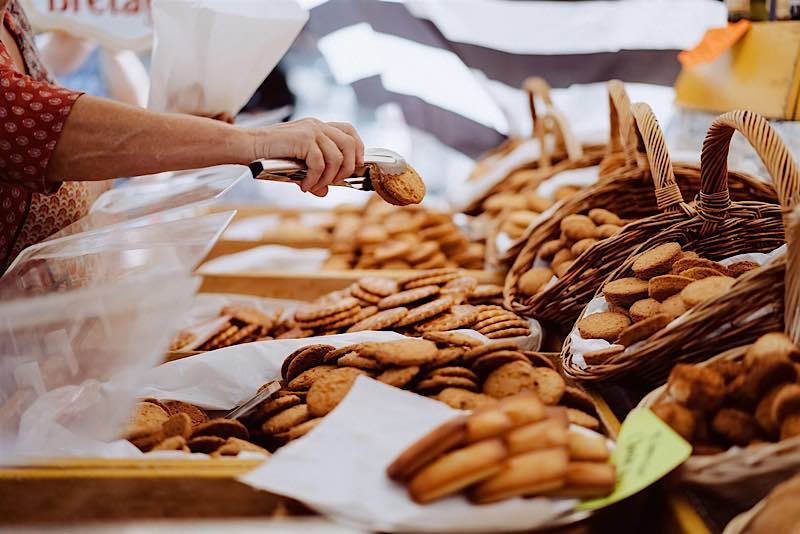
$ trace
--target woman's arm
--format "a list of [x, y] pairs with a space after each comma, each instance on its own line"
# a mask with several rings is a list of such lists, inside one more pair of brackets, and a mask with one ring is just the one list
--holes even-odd
[[305, 161], [310, 171], [300, 188], [321, 196], [327, 193], [327, 185], [351, 175], [356, 165], [363, 163], [363, 144], [352, 126], [342, 123], [323, 123], [312, 118], [253, 130], [247, 130], [212, 120], [184, 115], [156, 113], [100, 98], [84, 95], [75, 101], [47, 167], [46, 178], [53, 182], [69, 180], [98, 180], [226, 164], [246, 164], [256, 159], [291, 158]]

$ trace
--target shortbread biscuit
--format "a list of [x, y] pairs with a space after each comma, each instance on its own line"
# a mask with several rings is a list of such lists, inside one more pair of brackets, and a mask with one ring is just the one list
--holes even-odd
[[394, 366], [423, 365], [432, 361], [436, 358], [438, 350], [434, 342], [422, 339], [406, 339], [396, 341], [376, 343], [363, 343], [360, 350], [361, 355], [373, 358], [385, 366]]
[[239, 453], [244, 452], [256, 452], [266, 456], [271, 456], [269, 452], [265, 449], [248, 441], [247, 441], [232, 437], [227, 439], [225, 443], [213, 452], [212, 456], [216, 457], [221, 456], [238, 456]]
[[359, 301], [351, 297], [346, 297], [336, 302], [311, 303], [303, 306], [295, 312], [295, 318], [299, 321], [314, 321], [329, 316], [334, 315], [359, 306]]
[[581, 335], [585, 339], [603, 339], [611, 342], [618, 338], [622, 331], [631, 324], [631, 320], [626, 316], [622, 314], [613, 312], [600, 312], [594, 314], [588, 315], [577, 322], [577, 327]]
[[607, 302], [614, 305], [622, 307], [627, 307], [631, 305], [635, 302], [649, 297], [649, 285], [647, 281], [636, 278], [622, 278], [620, 279], [611, 281], [606, 283], [603, 287], [603, 294]]
[[380, 370], [382, 366], [379, 363], [372, 359], [363, 357], [354, 352], [352, 352], [343, 356], [337, 360], [338, 367], [352, 367], [368, 371], [375, 371]]
[[326, 415], [336, 407], [347, 394], [358, 376], [364, 374], [364, 371], [356, 368], [345, 367], [334, 370], [316, 380], [309, 390], [306, 398], [308, 406], [308, 413], [310, 417], [321, 417]]
[[337, 322], [326, 325], [325, 328], [332, 330], [337, 330], [349, 327], [361, 321], [378, 313], [378, 309], [377, 306], [366, 306], [368, 307], [363, 307], [355, 314], [349, 316]]
[[694, 281], [694, 279], [689, 277], [678, 275], [667, 274], [653, 277], [649, 281], [649, 297], [659, 302], [662, 302], [671, 296], [677, 294]]
[[502, 296], [503, 291], [503, 287], [497, 284], [479, 284], [469, 295], [470, 299], [480, 300], [493, 298]]
[[193, 428], [191, 419], [187, 413], [177, 413], [169, 417], [162, 425], [162, 433], [165, 438], [177, 436], [188, 439], [192, 433]]
[[532, 370], [534, 389], [538, 396], [545, 405], [552, 406], [556, 405], [561, 399], [566, 389], [566, 383], [559, 373], [551, 369], [542, 367], [537, 367]]
[[509, 328], [497, 331], [484, 334], [487, 338], [492, 339], [500, 339], [505, 338], [518, 337], [529, 336], [531, 332], [529, 328], [525, 327], [526, 328]]
[[357, 282], [358, 286], [365, 291], [380, 297], [385, 297], [398, 292], [399, 288], [396, 281], [388, 278], [380, 277], [362, 277]]
[[404, 307], [396, 307], [398, 308], [385, 309], [355, 324], [348, 329], [348, 332], [354, 332], [370, 330], [382, 330], [400, 322], [408, 313], [408, 309]]
[[669, 242], [657, 246], [650, 250], [639, 255], [631, 267], [637, 278], [644, 279], [649, 279], [655, 276], [666, 274], [670, 272], [674, 263], [678, 260], [682, 252], [680, 244], [673, 242]]
[[283, 375], [286, 381], [291, 381], [305, 371], [322, 364], [326, 355], [334, 349], [333, 345], [321, 344], [317, 344], [304, 347], [302, 350], [296, 351], [294, 356], [288, 363], [286, 367], [286, 373]]
[[599, 365], [604, 363], [613, 357], [624, 352], [625, 346], [612, 344], [612, 345], [606, 348], [584, 353], [583, 356], [584, 362], [588, 365]]
[[503, 365], [508, 363], [517, 361], [527, 365], [531, 365], [527, 357], [518, 350], [498, 350], [483, 355], [475, 359], [471, 363], [471, 369], [481, 376], [486, 376], [494, 370]]
[[[368, 305], [375, 305], [380, 301], [382, 297], [371, 293], [362, 289], [358, 284], [353, 284], [350, 288], [350, 292], [352, 296], [362, 301]], [[328, 323], [333, 322], [337, 322], [335, 321], [328, 321]]]
[[461, 276], [461, 274], [457, 271], [455, 272], [431, 276], [418, 279], [407, 282], [402, 286], [404, 290], [413, 289], [419, 287], [424, 287], [430, 285], [443, 285]]
[[571, 254], [576, 258], [588, 250], [598, 242], [598, 240], [594, 238], [587, 238], [576, 242], [570, 249]]
[[292, 390], [307, 390], [312, 385], [314, 381], [328, 372], [336, 368], [335, 366], [329, 365], [319, 365], [306, 370], [305, 370], [289, 382], [286, 387]]
[[462, 410], [477, 410], [495, 405], [497, 400], [487, 395], [481, 393], [477, 393], [459, 388], [448, 387], [443, 389], [436, 395], [431, 397], [450, 406], [455, 409]]
[[617, 225], [611, 224], [604, 224], [598, 226], [597, 231], [597, 235], [598, 239], [606, 239], [612, 237], [618, 233], [619, 233], [622, 227]]
[[566, 241], [562, 239], [556, 239], [544, 243], [539, 247], [538, 254], [540, 258], [546, 261], [550, 261], [556, 254], [566, 246]]
[[417, 503], [427, 503], [458, 492], [465, 488], [490, 477], [501, 471], [502, 461], [507, 455], [506, 448], [501, 440], [495, 439], [479, 442], [449, 453], [435, 460], [417, 473], [409, 482], [408, 489], [410, 497]]
[[668, 298], [661, 303], [660, 309], [660, 313], [666, 314], [668, 316], [673, 319], [685, 313], [688, 309], [679, 293]]
[[605, 462], [593, 462], [571, 461], [567, 467], [566, 480], [563, 488], [550, 493], [550, 495], [585, 499], [605, 496], [612, 492], [616, 484], [616, 470], [613, 464]]
[[636, 302], [631, 305], [629, 312], [630, 319], [634, 322], [638, 322], [661, 312], [661, 303], [653, 298], [648, 298]]
[[425, 435], [401, 453], [387, 468], [387, 475], [392, 479], [398, 481], [404, 481], [410, 478], [435, 459], [450, 451], [467, 443], [466, 417], [457, 417], [444, 423]]
[[615, 214], [608, 210], [600, 208], [590, 209], [588, 214], [589, 218], [598, 226], [606, 224], [621, 226], [624, 222]]
[[197, 436], [199, 437], [194, 437], [187, 441], [188, 448], [194, 453], [201, 453], [210, 454], [217, 450], [220, 447], [225, 444], [226, 439], [216, 436]]
[[601, 431], [600, 421], [595, 417], [584, 412], [573, 408], [567, 408], [567, 413], [569, 422], [597, 432]]
[[469, 362], [474, 361], [478, 358], [492, 352], [508, 350], [517, 350], [519, 347], [517, 343], [512, 341], [502, 341], [498, 342], [482, 344], [468, 350], [463, 356], [464, 362]]
[[520, 496], [531, 496], [553, 491], [562, 488], [566, 482], [567, 467], [569, 462], [568, 454], [565, 447], [559, 447], [528, 452], [510, 458], [502, 464], [502, 469], [475, 486], [470, 492], [469, 497], [471, 501], [477, 504], [486, 504]]
[[557, 447], [564, 447], [568, 445], [569, 437], [567, 421], [549, 418], [544, 420], [527, 424], [508, 432], [505, 436], [507, 446], [512, 456], [532, 451]]
[[204, 410], [191, 404], [180, 401], [169, 400], [164, 402], [168, 410], [170, 415], [174, 415], [177, 413], [185, 413], [190, 417], [193, 427], [194, 427], [209, 420], [208, 416]]
[[515, 318], [513, 319], [505, 320], [493, 323], [480, 328], [474, 328], [482, 334], [488, 336], [488, 334], [504, 330], [513, 329], [521, 329], [529, 327], [527, 321], [520, 318]]
[[550, 268], [544, 267], [533, 267], [521, 276], [518, 283], [518, 287], [521, 293], [528, 296], [532, 296], [538, 293], [552, 278], [554, 274]]
[[433, 377], [422, 380], [417, 383], [415, 387], [415, 391], [423, 395], [434, 395], [439, 393], [443, 388], [454, 387], [475, 392], [479, 389], [477, 383], [473, 380], [464, 377], [446, 376], [433, 376]]
[[456, 305], [451, 307], [449, 311], [443, 313], [416, 326], [417, 330], [421, 332], [454, 330], [471, 326], [477, 317], [478, 313], [474, 306], [468, 305]]
[[430, 285], [396, 293], [384, 298], [378, 302], [378, 308], [382, 310], [403, 306], [412, 303], [437, 295], [440, 291], [439, 286], [434, 285]]
[[243, 424], [236, 420], [220, 418], [212, 419], [205, 423], [199, 425], [193, 429], [191, 436], [193, 438], [201, 436], [214, 436], [226, 439], [230, 437], [236, 437], [245, 440], [249, 438], [249, 433], [247, 429]]
[[266, 434], [273, 435], [288, 431], [289, 429], [306, 421], [311, 417], [310, 413], [309, 406], [305, 404], [299, 404], [282, 411], [267, 419], [262, 425], [261, 430]]
[[433, 317], [447, 310], [454, 304], [450, 297], [442, 297], [419, 306], [410, 310], [400, 321], [395, 324], [398, 326], [406, 326], [420, 322]]
[[680, 276], [692, 279], [693, 280], [699, 280], [710, 277], [715, 276], [720, 276], [719, 271], [706, 267], [693, 267], [680, 272]]
[[615, 343], [628, 347], [639, 341], [645, 340], [669, 324], [672, 319], [664, 313], [660, 313], [633, 324], [624, 329], [620, 334]]
[[551, 262], [551, 267], [554, 271], [560, 265], [566, 262], [574, 260], [576, 256], [574, 256], [569, 248], [564, 248], [555, 254]]
[[578, 461], [608, 462], [610, 456], [610, 452], [605, 438], [598, 435], [588, 435], [582, 432], [574, 431], [568, 431], [567, 444], [571, 461]]
[[490, 372], [484, 381], [482, 389], [485, 394], [495, 398], [503, 398], [511, 396], [526, 390], [532, 391], [536, 389], [536, 384], [534, 378], [534, 367], [526, 361], [513, 361], [502, 365]]
[[420, 368], [419, 366], [408, 366], [404, 367], [395, 367], [387, 369], [375, 378], [379, 381], [395, 387], [402, 388], [408, 384], [419, 374]]
[[718, 271], [720, 276], [728, 276], [728, 271], [726, 267], [717, 262], [703, 258], [695, 257], [687, 257], [683, 256], [673, 264], [672, 269], [675, 273], [682, 273], [693, 268], [708, 268]]
[[595, 238], [597, 234], [597, 226], [588, 216], [582, 215], [567, 215], [560, 223], [560, 229], [563, 236], [572, 241], [576, 242], [588, 238]]
[[709, 300], [719, 297], [728, 291], [736, 280], [726, 276], [714, 276], [695, 281], [684, 288], [680, 294], [681, 298], [688, 308], [690, 308]]

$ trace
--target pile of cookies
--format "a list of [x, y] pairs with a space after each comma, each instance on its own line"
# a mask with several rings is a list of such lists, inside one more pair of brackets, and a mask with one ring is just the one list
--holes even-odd
[[534, 267], [521, 276], [518, 285], [519, 290], [523, 295], [534, 296], [548, 284], [553, 276], [561, 278], [581, 254], [598, 242], [613, 236], [627, 223], [612, 212], [604, 209], [596, 208], [589, 211], [587, 215], [572, 214], [563, 218], [560, 224], [560, 238], [543, 243], [538, 252], [538, 261], [549, 263], [549, 266]]
[[482, 302], [496, 302], [501, 298], [502, 288], [496, 285], [479, 285], [476, 279], [457, 269], [439, 269], [419, 272], [397, 280], [383, 277], [363, 277], [347, 289], [329, 294], [296, 310], [293, 320], [287, 325], [289, 329], [278, 338], [298, 338], [358, 331], [390, 329], [411, 336], [417, 336], [429, 331], [442, 331], [476, 327], [489, 338], [494, 339], [531, 335], [526, 321], [512, 313], [490, 304], [476, 305]]
[[259, 340], [266, 340], [273, 339], [287, 330], [282, 320], [282, 310], [277, 310], [269, 315], [252, 306], [235, 304], [224, 306], [220, 311], [219, 317], [225, 319], [216, 329], [204, 335], [204, 339], [200, 339], [196, 329], [185, 329], [179, 332], [170, 344], [169, 351], [207, 351]]
[[653, 407], [653, 411], [683, 437], [693, 444], [693, 454], [714, 454], [722, 452], [733, 446], [741, 447], [792, 438], [800, 435], [800, 351], [784, 333], [770, 333], [761, 337], [748, 348], [742, 359], [718, 358], [704, 365], [678, 364], [671, 372], [666, 388], [666, 398]]
[[623, 352], [625, 348], [648, 338], [665, 327], [673, 320], [693, 307], [722, 295], [729, 290], [737, 277], [759, 266], [756, 262], [744, 261], [725, 266], [717, 262], [702, 258], [696, 252], [684, 252], [680, 244], [669, 241], [639, 255], [632, 265], [634, 277], [622, 278], [608, 282], [603, 286], [603, 295], [609, 306], [609, 311], [591, 314], [578, 321], [577, 327], [583, 339], [603, 339], [613, 344], [608, 348], [584, 354], [585, 362], [590, 365], [602, 363], [612, 356]]
[[143, 452], [156, 451], [175, 451], [192, 452], [209, 454], [213, 457], [224, 456], [235, 456], [243, 451], [258, 452], [269, 456], [267, 450], [251, 442], [247, 428], [239, 421], [221, 418], [210, 419], [207, 413], [199, 407], [180, 401], [161, 401], [150, 398], [139, 402], [132, 417], [123, 433], [123, 438], [128, 440]]
[[410, 497], [416, 502], [426, 504], [463, 491], [474, 504], [486, 504], [517, 497], [528, 497], [545, 495], [587, 498], [608, 495], [616, 484], [616, 471], [611, 463], [608, 445], [602, 436], [571, 430], [564, 409], [546, 407], [535, 394], [523, 393], [505, 399], [493, 406], [444, 423], [405, 450], [386, 470], [390, 478], [406, 485]]
[[384, 383], [441, 401], [456, 409], [473, 410], [495, 405], [501, 399], [526, 391], [533, 392], [548, 406], [563, 406], [568, 421], [596, 431], [602, 429], [592, 399], [580, 389], [568, 386], [549, 360], [539, 353], [521, 351], [515, 343], [507, 341], [484, 344], [476, 338], [457, 332], [427, 332], [422, 339], [414, 338], [388, 342], [365, 342], [337, 348], [323, 344], [310, 345], [296, 350], [285, 359], [281, 371], [283, 387], [274, 398], [261, 404], [247, 420], [252, 434], [259, 431], [279, 445], [303, 435], [310, 430], [343, 399], [359, 375], [372, 377]]
[[363, 269], [415, 269], [420, 270], [451, 267], [459, 267], [479, 270], [484, 267], [485, 245], [472, 241], [454, 224], [452, 214], [413, 206], [399, 208], [370, 202], [361, 214], [351, 213], [340, 215], [333, 230], [329, 257], [322, 268], [332, 270]]

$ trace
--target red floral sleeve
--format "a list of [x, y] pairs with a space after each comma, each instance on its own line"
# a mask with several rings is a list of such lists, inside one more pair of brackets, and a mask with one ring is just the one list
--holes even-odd
[[66, 120], [75, 102], [82, 94], [42, 81], [38, 81], [17, 71], [10, 57], [3, 46], [0, 55], [0, 181], [12, 185], [20, 186], [39, 193], [52, 194], [60, 188], [60, 182], [46, 181], [46, 172], [51, 156], [57, 145]]

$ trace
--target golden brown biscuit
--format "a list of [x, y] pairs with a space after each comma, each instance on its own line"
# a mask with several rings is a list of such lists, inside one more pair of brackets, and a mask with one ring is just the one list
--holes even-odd
[[559, 373], [549, 368], [541, 367], [537, 367], [532, 369], [533, 380], [534, 384], [534, 390], [543, 403], [550, 406], [557, 405], [563, 396], [566, 389], [566, 384]]
[[601, 365], [611, 358], [624, 352], [625, 346], [612, 344], [612, 345], [606, 348], [584, 353], [583, 356], [586, 365]]
[[783, 356], [788, 359], [796, 361], [800, 360], [800, 352], [789, 337], [785, 334], [781, 332], [771, 332], [760, 337], [746, 350], [744, 361], [748, 367], [754, 365], [761, 357], [775, 355]]
[[761, 436], [760, 428], [753, 415], [737, 409], [729, 408], [722, 408], [714, 417], [711, 425], [714, 432], [728, 443], [741, 446], [745, 446]]
[[185, 437], [181, 435], [175, 435], [165, 438], [164, 440], [152, 447], [152, 451], [161, 450], [179, 450], [183, 451], [184, 449], [189, 450], [187, 446], [187, 442]]
[[591, 430], [599, 432], [601, 429], [600, 421], [595, 417], [580, 410], [572, 408], [567, 408], [567, 415], [570, 423], [578, 425]]
[[607, 302], [614, 305], [622, 307], [627, 307], [631, 305], [636, 301], [648, 298], [649, 285], [647, 281], [636, 278], [622, 278], [620, 279], [611, 281], [606, 283], [603, 287], [603, 293]]
[[256, 452], [266, 456], [271, 456], [269, 452], [265, 449], [248, 441], [247, 441], [232, 437], [227, 439], [225, 443], [212, 453], [212, 456], [216, 457], [221, 456], [236, 456], [240, 453], [245, 451], [252, 452]]
[[435, 343], [422, 339], [404, 339], [396, 341], [360, 344], [359, 352], [361, 356], [375, 359], [384, 366], [398, 366], [423, 365], [432, 361], [436, 358], [438, 350]]
[[162, 425], [162, 433], [164, 438], [168, 438], [178, 436], [185, 438], [189, 438], [192, 433], [193, 428], [191, 419], [186, 413], [177, 413], [169, 417]]
[[645, 340], [669, 324], [672, 319], [667, 315], [663, 313], [659, 313], [629, 326], [622, 331], [615, 343], [628, 347], [637, 342]]
[[687, 364], [677, 364], [670, 373], [667, 384], [667, 391], [673, 399], [694, 410], [704, 412], [716, 410], [723, 402], [726, 392], [726, 385], [723, 376], [713, 368]]
[[[381, 299], [381, 297], [373, 294], [362, 289], [356, 284], [350, 285], [350, 294], [361, 301], [366, 305], [376, 305]], [[322, 324], [330, 324], [338, 321], [331, 321], [326, 318]], [[347, 317], [346, 311], [343, 317]], [[302, 323], [305, 324], [313, 324], [311, 323]], [[355, 312], [357, 314], [359, 310]], [[320, 324], [315, 324], [316, 326]]]
[[335, 366], [329, 365], [319, 365], [303, 372], [288, 383], [287, 388], [291, 390], [307, 390], [312, 385], [314, 381], [328, 372], [336, 368]]
[[458, 417], [444, 423], [418, 440], [402, 452], [387, 468], [387, 475], [392, 479], [398, 481], [405, 481], [412, 477], [423, 467], [454, 448], [462, 446], [467, 443], [466, 417]]
[[511, 396], [526, 390], [534, 391], [536, 387], [533, 373], [534, 367], [527, 361], [518, 360], [501, 365], [489, 373], [483, 384], [483, 393], [495, 398], [503, 398]]
[[358, 376], [366, 373], [363, 370], [349, 367], [343, 367], [332, 371], [315, 381], [309, 390], [306, 399], [308, 406], [308, 415], [311, 417], [321, 417], [326, 415], [336, 407], [347, 394]]
[[568, 432], [568, 442], [567, 444], [571, 461], [581, 461], [604, 462], [608, 461], [610, 457], [610, 453], [608, 445], [604, 437], [597, 435], [590, 435], [573, 430]]
[[126, 429], [123, 434], [126, 435], [134, 434], [136, 429], [147, 429], [160, 426], [169, 419], [169, 415], [167, 411], [155, 404], [148, 402], [140, 402], [136, 405], [134, 413], [130, 420]]
[[365, 291], [381, 297], [385, 297], [398, 292], [399, 288], [396, 281], [388, 278], [380, 277], [363, 277], [357, 281], [358, 286]]
[[653, 277], [649, 281], [649, 297], [657, 301], [661, 302], [674, 295], [680, 293], [683, 289], [695, 280], [688, 277], [677, 275], [668, 274]]
[[200, 408], [191, 404], [180, 401], [169, 400], [171, 401], [165, 401], [164, 404], [167, 408], [171, 416], [177, 413], [185, 413], [190, 417], [193, 427], [205, 422], [209, 420], [208, 415]]
[[545, 285], [552, 279], [554, 273], [550, 268], [544, 267], [533, 267], [521, 276], [518, 283], [518, 286], [521, 293], [528, 296], [533, 296]]
[[505, 436], [505, 441], [511, 456], [520, 454], [535, 450], [547, 449], [555, 447], [566, 447], [569, 442], [568, 422], [555, 419], [546, 419], [541, 421], [530, 423], [510, 431]]
[[436, 295], [440, 292], [439, 286], [433, 285], [421, 287], [400, 292], [383, 298], [378, 304], [378, 308], [382, 310], [399, 307]]
[[751, 261], [739, 261], [726, 266], [728, 273], [728, 275], [737, 278], [743, 274], [752, 270], [759, 268], [761, 264]]
[[354, 298], [350, 297], [346, 297], [336, 302], [309, 303], [298, 309], [295, 313], [296, 320], [301, 321], [314, 321], [326, 317], [338, 314], [350, 309], [359, 307], [359, 302]]
[[401, 388], [408, 384], [416, 377], [420, 370], [419, 366], [408, 366], [406, 367], [399, 367], [387, 369], [375, 378], [379, 381], [395, 387]]
[[379, 173], [372, 173], [371, 178], [375, 191], [388, 203], [400, 206], [405, 206], [411, 204], [419, 204], [424, 198], [426, 191], [424, 183], [416, 171], [408, 165], [407, 169], [397, 174]]
[[324, 418], [313, 418], [315, 419], [310, 419], [290, 428], [285, 434], [285, 439], [288, 441], [294, 440], [306, 435], [319, 425]]
[[613, 312], [600, 312], [586, 316], [577, 322], [577, 327], [581, 335], [585, 339], [603, 339], [611, 342], [618, 338], [622, 331], [631, 324], [631, 320], [626, 316], [622, 314]]
[[260, 425], [267, 419], [284, 410], [300, 404], [303, 400], [295, 394], [288, 394], [277, 397], [270, 398], [264, 401], [256, 407], [250, 418], [254, 422]]
[[314, 367], [321, 365], [324, 361], [325, 356], [336, 348], [331, 345], [323, 344], [315, 344], [307, 346], [300, 350], [295, 352], [288, 363], [284, 377], [286, 381], [292, 381], [303, 372]]
[[447, 296], [428, 302], [410, 310], [400, 321], [395, 324], [398, 326], [406, 326], [424, 321], [448, 310], [453, 306], [453, 297]]
[[337, 367], [351, 367], [368, 371], [378, 371], [383, 367], [378, 362], [371, 358], [367, 358], [360, 356], [357, 352], [352, 352], [340, 357], [337, 361]]
[[371, 330], [382, 330], [398, 323], [408, 314], [408, 309], [404, 307], [396, 307], [398, 308], [385, 309], [356, 323], [348, 329], [348, 332], [355, 332]]
[[564, 447], [533, 451], [512, 457], [503, 463], [501, 470], [473, 488], [469, 495], [470, 500], [477, 504], [485, 504], [503, 500], [518, 496], [535, 495], [557, 490], [565, 485], [568, 462], [568, 453]]
[[226, 440], [220, 437], [214, 436], [197, 436], [187, 441], [188, 448], [194, 453], [201, 453], [210, 454], [217, 450], [220, 447], [225, 444]]
[[554, 269], [555, 276], [559, 278], [563, 278], [567, 272], [573, 265], [576, 261], [570, 260], [559, 263]]
[[616, 483], [616, 468], [610, 463], [570, 461], [567, 469], [565, 487], [549, 494], [556, 496], [581, 498], [583, 499], [601, 497], [607, 495], [613, 491]]
[[420, 323], [417, 323], [415, 327], [418, 332], [455, 330], [468, 327], [474, 324], [478, 314], [477, 310], [474, 306], [468, 305], [456, 305], [451, 307], [449, 311], [442, 313], [437, 316]]
[[551, 267], [554, 271], [559, 265], [569, 261], [574, 261], [575, 257], [569, 248], [564, 248], [556, 253], [553, 258], [551, 262]]
[[613, 225], [620, 226], [624, 223], [617, 215], [610, 211], [600, 208], [590, 209], [588, 214], [589, 218], [597, 225], [611, 224]]
[[464, 410], [476, 410], [492, 406], [496, 404], [497, 400], [492, 397], [481, 393], [477, 393], [459, 388], [448, 387], [443, 389], [436, 395], [431, 397], [450, 406], [455, 409]]
[[478, 374], [482, 376], [486, 376], [494, 370], [503, 365], [511, 362], [518, 361], [530, 365], [528, 358], [518, 350], [501, 350], [491, 352], [477, 358], [471, 362], [472, 369]]
[[560, 402], [562, 406], [575, 408], [585, 412], [595, 414], [596, 412], [596, 408], [591, 396], [579, 387], [571, 386], [567, 386], [564, 394]]
[[693, 280], [699, 280], [710, 277], [715, 276], [720, 276], [720, 274], [717, 270], [706, 267], [694, 267], [680, 272], [679, 275], [683, 277], [692, 279]]
[[474, 362], [479, 358], [492, 352], [502, 351], [517, 350], [519, 347], [517, 343], [513, 341], [500, 341], [496, 342], [483, 344], [469, 349], [463, 355], [464, 362]]
[[590, 217], [583, 215], [568, 215], [560, 222], [560, 229], [563, 236], [572, 241], [578, 241], [589, 238], [596, 238], [597, 234], [597, 227]]
[[576, 258], [592, 247], [598, 240], [594, 238], [587, 238], [576, 242], [570, 249], [571, 254]]
[[668, 316], [673, 319], [678, 317], [687, 311], [688, 309], [686, 305], [680, 296], [679, 293], [668, 298], [661, 303], [660, 312]]
[[653, 407], [652, 411], [657, 416], [688, 442], [693, 442], [695, 435], [695, 431], [697, 424], [697, 419], [695, 415], [691, 410], [676, 402], [662, 402]]
[[668, 242], [657, 246], [639, 255], [633, 263], [632, 268], [637, 278], [648, 280], [653, 277], [669, 273], [673, 265], [679, 258], [682, 252], [680, 244], [673, 242]]
[[481, 340], [471, 336], [457, 332], [445, 331], [428, 331], [423, 334], [423, 338], [434, 342], [441, 346], [456, 346], [470, 348], [482, 346], [484, 344]]
[[647, 298], [636, 302], [631, 305], [629, 312], [630, 317], [634, 322], [638, 322], [648, 318], [661, 312], [661, 304], [659, 301], [652, 298]]
[[707, 268], [715, 270], [719, 273], [720, 276], [728, 276], [728, 271], [726, 267], [714, 261], [703, 258], [695, 257], [688, 257], [684, 255], [673, 265], [673, 271], [676, 273], [681, 273], [693, 268]]
[[544, 243], [539, 247], [538, 254], [540, 258], [546, 261], [552, 260], [555, 255], [566, 246], [566, 241], [561, 239], [556, 239]]
[[597, 227], [597, 237], [600, 239], [606, 239], [612, 237], [618, 233], [619, 233], [622, 227], [612, 224], [604, 224]]

